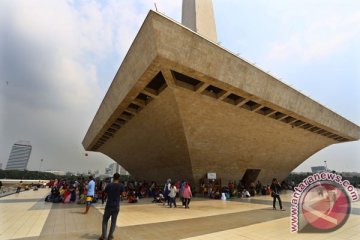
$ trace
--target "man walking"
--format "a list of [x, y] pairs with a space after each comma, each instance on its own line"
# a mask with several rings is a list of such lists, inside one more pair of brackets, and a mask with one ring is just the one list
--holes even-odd
[[281, 187], [276, 178], [273, 179], [273, 180], [270, 188], [272, 192], [271, 191], [271, 195], [273, 198], [273, 209], [276, 210], [276, 205], [275, 207], [276, 199], [278, 199], [280, 208], [283, 212], [284, 211], [280, 197], [280, 193]]
[[84, 213], [85, 214], [87, 214], [91, 205], [92, 204], [95, 192], [95, 182], [93, 176], [90, 175], [89, 177], [89, 181], [87, 189], [86, 205], [86, 209]]
[[113, 235], [116, 225], [117, 218], [119, 211], [120, 201], [120, 197], [124, 189], [123, 185], [120, 182], [120, 177], [119, 173], [115, 173], [113, 176], [113, 182], [109, 184], [105, 187], [104, 194], [106, 194], [107, 198], [104, 215], [103, 214], [102, 227], [102, 234], [99, 240], [104, 240], [106, 239], [107, 231], [107, 226], [109, 218], [111, 217], [111, 224], [109, 233], [107, 239], [113, 239]]

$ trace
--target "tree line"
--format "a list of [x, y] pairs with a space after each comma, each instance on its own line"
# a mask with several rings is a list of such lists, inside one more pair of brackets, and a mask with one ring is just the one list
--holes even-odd
[[20, 179], [39, 180], [50, 180], [58, 178], [61, 178], [61, 176], [56, 175], [52, 173], [35, 171], [21, 170], [0, 170], [0, 179]]

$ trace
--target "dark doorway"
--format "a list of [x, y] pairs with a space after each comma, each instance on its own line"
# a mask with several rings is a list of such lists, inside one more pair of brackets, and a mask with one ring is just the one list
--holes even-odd
[[241, 180], [241, 182], [246, 189], [249, 189], [249, 187], [252, 182], [255, 183], [256, 180], [261, 170], [262, 169], [247, 169], [244, 175]]

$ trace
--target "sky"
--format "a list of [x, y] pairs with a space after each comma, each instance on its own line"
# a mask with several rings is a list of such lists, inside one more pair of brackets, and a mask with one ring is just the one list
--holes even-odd
[[[155, 3], [158, 10], [176, 21], [181, 22], [181, 0], [127, 0], [83, 1], [1, 0], [0, 6], [0, 162], [5, 167], [13, 144], [19, 140], [31, 141], [32, 151], [28, 166], [28, 170], [60, 170], [76, 172], [84, 172], [98, 170], [102, 172], [113, 160], [102, 154], [89, 152], [87, 157], [81, 143], [94, 116], [123, 59], [149, 10], [155, 10]], [[287, 84], [360, 126], [360, 2], [356, 0], [305, 0], [301, 1], [291, 0], [256, 0], [252, 1], [236, 0], [213, 0], [218, 39], [220, 45], [280, 79]], [[340, 171], [360, 171], [360, 142], [351, 142], [332, 145], [315, 154], [298, 167], [294, 171], [310, 171], [310, 167], [327, 164], [328, 168]]]

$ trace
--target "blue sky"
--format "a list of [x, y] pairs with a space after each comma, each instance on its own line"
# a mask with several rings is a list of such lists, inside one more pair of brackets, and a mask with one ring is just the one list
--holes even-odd
[[[1, 105], [0, 142], [0, 162], [6, 164], [12, 144], [19, 140], [30, 140], [34, 146], [29, 165], [29, 169], [38, 170], [41, 158], [45, 159], [41, 169], [84, 171], [91, 169], [102, 169], [113, 161], [102, 154], [92, 153], [85, 157], [81, 142], [116, 72], [149, 10], [154, 8], [155, 1], [159, 11], [180, 22], [181, 14], [181, 0], [166, 1], [162, 0], [150, 1], [146, 0], [70, 1], [47, 1], [37, 0], [19, 1], [5, 0], [0, 2], [0, 81]], [[214, 0], [218, 39], [222, 46], [279, 78], [286, 83], [358, 125], [360, 124], [360, 2], [355, 0], [342, 1], [278, 0], [268, 1]], [[310, 166], [321, 165], [327, 160], [329, 168], [341, 171], [360, 171], [360, 142], [333, 145], [317, 153], [296, 169], [296, 171], [310, 171]]]
[[[281, 80], [344, 117], [359, 125], [360, 121], [360, 30], [360, 3], [353, 1], [226, 1], [214, 1], [219, 40], [222, 46], [236, 53], [263, 69], [280, 78]], [[329, 168], [342, 171], [360, 171], [360, 145], [358, 141], [350, 143], [333, 145], [317, 153], [296, 169], [296, 171], [309, 171], [311, 166], [320, 165], [327, 161]]]

